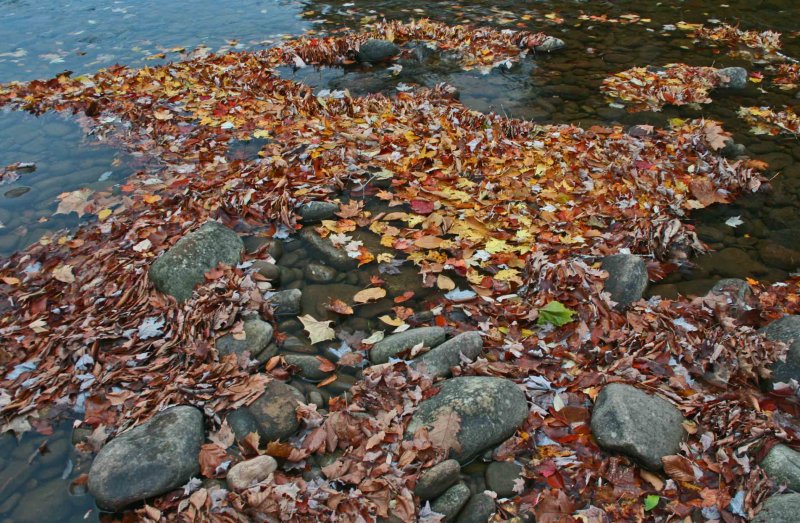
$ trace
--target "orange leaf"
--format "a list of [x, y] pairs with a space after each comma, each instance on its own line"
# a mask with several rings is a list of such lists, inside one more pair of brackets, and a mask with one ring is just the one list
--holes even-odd
[[316, 356], [316, 359], [320, 362], [319, 366], [319, 370], [323, 372], [331, 372], [336, 370], [336, 365], [327, 359], [320, 356]]
[[334, 299], [326, 306], [327, 309], [332, 311], [338, 314], [347, 315], [353, 315], [353, 309], [340, 299]]
[[373, 300], [377, 300], [382, 298], [386, 296], [386, 290], [382, 288], [377, 287], [373, 287], [362, 290], [355, 294], [353, 298], [356, 303], [366, 303]]

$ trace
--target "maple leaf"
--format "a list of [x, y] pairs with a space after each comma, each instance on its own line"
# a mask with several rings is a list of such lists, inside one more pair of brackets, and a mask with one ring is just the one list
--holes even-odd
[[201, 473], [204, 477], [211, 478], [216, 476], [223, 463], [230, 460], [230, 458], [222, 447], [215, 443], [207, 443], [202, 446], [199, 453], [198, 460], [200, 464]]
[[308, 332], [311, 344], [315, 344], [324, 341], [330, 340], [335, 338], [335, 331], [330, 327], [331, 321], [320, 321], [307, 314], [302, 316], [298, 316], [298, 320], [300, 320], [304, 326], [304, 329]]
[[62, 193], [57, 197], [60, 202], [54, 214], [68, 214], [75, 211], [79, 217], [86, 213], [86, 208], [89, 206], [88, 201], [89, 196], [94, 192], [90, 189], [85, 188], [74, 191]]
[[719, 150], [725, 147], [727, 142], [731, 137], [730, 133], [725, 132], [721, 126], [716, 121], [705, 121], [703, 128], [704, 135], [710, 147], [715, 150]]
[[451, 449], [457, 452], [461, 452], [461, 445], [457, 437], [461, 427], [461, 419], [457, 412], [451, 407], [445, 406], [437, 411], [436, 417], [432, 424], [430, 424], [428, 431], [428, 437], [434, 447], [447, 454]]
[[366, 303], [373, 300], [377, 300], [382, 298], [386, 296], [386, 290], [382, 288], [378, 287], [372, 287], [367, 289], [360, 291], [354, 295], [353, 300], [357, 303]]

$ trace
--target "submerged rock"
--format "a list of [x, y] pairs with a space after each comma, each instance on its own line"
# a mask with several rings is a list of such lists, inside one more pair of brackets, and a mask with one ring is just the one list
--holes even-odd
[[208, 221], [198, 229], [187, 234], [154, 261], [149, 271], [149, 277], [159, 291], [174, 297], [180, 302], [190, 299], [195, 286], [205, 281], [204, 274], [215, 267], [221, 262], [228, 265], [238, 264], [245, 245], [235, 232], [215, 221]]
[[246, 461], [240, 462], [232, 466], [227, 475], [226, 480], [228, 487], [234, 491], [240, 491], [246, 489], [252, 485], [266, 480], [277, 468], [277, 463], [275, 459], [270, 456], [265, 455], [261, 455]]
[[761, 466], [772, 480], [779, 485], [787, 485], [791, 490], [800, 491], [800, 453], [792, 449], [785, 445], [779, 444], [772, 448], [765, 458], [761, 461]]
[[274, 293], [269, 299], [276, 316], [282, 317], [295, 316], [299, 314], [301, 310], [301, 306], [302, 292], [298, 289], [289, 289]]
[[604, 258], [601, 265], [602, 269], [610, 274], [605, 284], [605, 290], [610, 293], [611, 299], [622, 307], [626, 307], [642, 298], [648, 282], [648, 275], [646, 265], [642, 259], [637, 256], [628, 254], [616, 254]]
[[721, 279], [714, 285], [707, 295], [708, 298], [721, 298], [724, 302], [730, 314], [735, 317], [739, 317], [744, 313], [752, 309], [752, 302], [754, 298], [753, 291], [749, 284], [743, 280], [735, 278]]
[[607, 451], [622, 453], [638, 461], [650, 469], [657, 470], [662, 468], [662, 457], [678, 453], [684, 434], [682, 423], [684, 419], [679, 410], [669, 402], [658, 397], [649, 395], [630, 385], [613, 383], [604, 387], [598, 396], [591, 416], [591, 430], [600, 447]]
[[728, 67], [726, 68], [718, 69], [717, 74], [722, 80], [722, 87], [734, 89], [743, 89], [747, 86], [748, 78], [748, 74], [747, 70], [741, 67]]
[[798, 514], [800, 514], [800, 494], [793, 493], [791, 494], [773, 495], [765, 501], [756, 516], [751, 521], [751, 523], [795, 523], [798, 519]]
[[103, 509], [119, 510], [132, 503], [165, 493], [183, 485], [200, 472], [198, 457], [204, 438], [203, 415], [199, 409], [185, 405], [170, 408], [157, 414], [146, 422], [116, 437], [101, 449], [91, 466], [88, 484], [89, 490]]
[[395, 357], [398, 353], [411, 348], [421, 343], [427, 347], [434, 347], [440, 344], [445, 340], [446, 334], [444, 329], [440, 327], [422, 327], [395, 334], [387, 337], [375, 344], [369, 353], [370, 359], [373, 364], [380, 364], [387, 363], [391, 357]]
[[[227, 355], [233, 353], [240, 355], [246, 352], [250, 352], [250, 358], [254, 359], [262, 354], [270, 345], [273, 334], [273, 328], [271, 324], [256, 318], [244, 320], [243, 327], [245, 339], [236, 339], [233, 334], [227, 334], [217, 339], [214, 345], [221, 356]], [[271, 355], [266, 356], [267, 359], [274, 355], [274, 350]], [[273, 346], [275, 350], [278, 347]]]
[[443, 417], [451, 416], [454, 412], [459, 419], [456, 437], [461, 450], [450, 449], [450, 456], [462, 463], [467, 462], [480, 453], [512, 436], [516, 430], [527, 418], [529, 410], [525, 395], [515, 383], [507, 379], [492, 377], [471, 377], [452, 378], [443, 382], [438, 394], [420, 403], [406, 430], [406, 436], [410, 437], [418, 429], [424, 426], [430, 427]]
[[313, 228], [305, 227], [299, 234], [300, 238], [305, 242], [309, 250], [313, 255], [318, 257], [328, 265], [340, 271], [346, 272], [355, 269], [358, 263], [358, 259], [350, 258], [344, 248], [335, 247], [329, 239], [320, 237]]
[[303, 204], [299, 207], [298, 212], [300, 215], [302, 223], [309, 224], [332, 218], [339, 209], [339, 205], [331, 202], [317, 201], [312, 201]]
[[483, 347], [483, 339], [477, 331], [461, 333], [437, 346], [421, 356], [413, 360], [416, 367], [421, 371], [433, 377], [449, 377], [451, 368], [460, 365], [462, 356], [472, 361], [480, 355]]
[[305, 279], [311, 283], [328, 283], [332, 281], [337, 277], [338, 273], [334, 268], [324, 265], [316, 263], [309, 263], [304, 269]]
[[433, 511], [444, 515], [443, 522], [452, 521], [466, 504], [470, 496], [470, 489], [462, 482], [451, 487], [430, 504]]
[[561, 49], [565, 47], [565, 42], [557, 37], [547, 36], [543, 42], [539, 45], [535, 46], [534, 49], [537, 52], [550, 52]]
[[481, 492], [472, 496], [457, 516], [457, 523], [486, 523], [495, 512], [496, 510], [494, 499], [485, 493]]
[[360, 46], [357, 56], [358, 62], [375, 63], [386, 62], [400, 53], [400, 48], [396, 45], [388, 40], [374, 39], [369, 39]]
[[459, 480], [460, 471], [461, 467], [458, 461], [454, 459], [448, 459], [434, 466], [422, 473], [419, 477], [414, 490], [414, 494], [423, 500], [427, 500], [435, 498]]
[[771, 365], [772, 375], [770, 381], [774, 383], [782, 382], [787, 383], [793, 379], [800, 382], [800, 316], [796, 315], [787, 315], [773, 322], [761, 330], [763, 334], [767, 339], [786, 343], [789, 347], [785, 361], [776, 361]]

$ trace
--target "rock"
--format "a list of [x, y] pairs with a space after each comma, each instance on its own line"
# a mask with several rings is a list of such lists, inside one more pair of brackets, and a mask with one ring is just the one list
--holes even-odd
[[710, 273], [715, 273], [724, 278], [734, 278], [747, 275], [748, 276], [764, 274], [768, 270], [764, 265], [752, 258], [748, 253], [741, 249], [730, 247], [698, 258], [697, 263], [701, 268], [705, 269]]
[[416, 430], [424, 426], [430, 427], [438, 421], [455, 413], [461, 419], [456, 437], [461, 450], [450, 449], [450, 457], [456, 459], [461, 463], [467, 462], [484, 450], [497, 444], [510, 437], [528, 416], [528, 405], [524, 394], [515, 383], [507, 379], [492, 377], [458, 377], [443, 381], [438, 394], [421, 402], [406, 429], [406, 436], [411, 437]]
[[394, 57], [400, 53], [400, 48], [390, 41], [378, 39], [369, 39], [360, 46], [357, 56], [358, 61], [364, 63], [379, 63], [387, 61]]
[[245, 245], [235, 232], [215, 221], [208, 221], [198, 229], [187, 234], [154, 261], [149, 271], [149, 277], [159, 291], [174, 297], [180, 302], [190, 298], [196, 285], [203, 283], [205, 273], [216, 267], [220, 262], [229, 265], [237, 265]]
[[457, 519], [457, 523], [486, 523], [496, 511], [495, 501], [488, 495], [482, 492], [472, 496], [460, 512]]
[[331, 267], [316, 263], [309, 263], [304, 269], [305, 279], [312, 283], [328, 283], [336, 279], [338, 272]]
[[243, 238], [243, 243], [247, 252], [250, 254], [257, 252], [264, 246], [264, 252], [266, 252], [276, 260], [280, 259], [283, 254], [283, 246], [280, 240], [254, 235], [252, 236], [247, 236]]
[[[220, 356], [224, 356], [233, 353], [240, 355], [247, 351], [250, 355], [251, 360], [257, 357], [270, 345], [273, 334], [273, 328], [271, 324], [256, 318], [243, 321], [245, 339], [239, 340], [235, 338], [233, 334], [227, 334], [217, 339], [215, 343], [215, 346]], [[274, 351], [267, 359], [275, 354]]]
[[283, 382], [273, 379], [265, 388], [264, 394], [247, 407], [257, 422], [262, 443], [283, 439], [293, 434], [297, 429], [299, 425], [296, 415], [296, 409], [299, 404], [303, 403], [305, 398], [298, 390]]
[[604, 387], [598, 396], [592, 413], [591, 424], [592, 433], [600, 446], [607, 451], [622, 453], [637, 460], [649, 469], [658, 470], [663, 467], [661, 457], [678, 453], [684, 434], [683, 417], [678, 409], [670, 403], [658, 397], [649, 395], [630, 385], [613, 383]]
[[717, 74], [722, 80], [722, 87], [734, 89], [743, 89], [747, 87], [748, 78], [748, 74], [747, 70], [741, 67], [728, 67], [726, 68], [718, 69]]
[[280, 267], [272, 263], [262, 260], [258, 260], [253, 263], [252, 268], [260, 274], [275, 284], [280, 283], [280, 278], [281, 274]]
[[157, 414], [146, 422], [117, 436], [102, 448], [92, 464], [89, 474], [88, 486], [98, 505], [106, 509], [119, 510], [132, 503], [165, 493], [183, 485], [200, 472], [198, 457], [204, 438], [203, 415], [196, 407], [184, 405], [170, 408]]
[[275, 315], [280, 317], [295, 316], [299, 314], [301, 310], [301, 306], [302, 292], [298, 289], [290, 289], [274, 293], [269, 299], [274, 311]]
[[793, 493], [791, 494], [773, 495], [764, 502], [760, 510], [751, 521], [751, 523], [796, 523], [800, 510], [800, 494]]
[[786, 343], [789, 347], [785, 361], [776, 361], [771, 365], [772, 375], [770, 381], [774, 383], [784, 382], [787, 383], [792, 379], [796, 380], [800, 383], [800, 316], [796, 315], [787, 315], [773, 322], [761, 330], [766, 338], [773, 341], [780, 341]]
[[405, 350], [413, 347], [421, 343], [427, 347], [434, 347], [440, 344], [445, 340], [446, 334], [444, 329], [440, 327], [423, 327], [412, 329], [396, 334], [391, 335], [387, 337], [375, 344], [369, 353], [370, 359], [373, 364], [382, 364], [388, 362], [390, 358]]
[[298, 210], [302, 223], [307, 224], [320, 222], [320, 221], [333, 218], [339, 209], [339, 205], [333, 202], [317, 201], [303, 203]]
[[339, 316], [327, 308], [327, 304], [334, 299], [338, 299], [351, 306], [354, 304], [353, 299], [354, 295], [362, 289], [358, 286], [336, 283], [338, 284], [316, 285], [307, 285], [304, 290], [301, 302], [301, 310], [303, 314], [309, 314], [319, 320], [336, 320]]
[[449, 377], [451, 368], [460, 365], [462, 355], [473, 362], [481, 353], [483, 346], [483, 339], [478, 331], [462, 332], [449, 340], [435, 347], [428, 352], [413, 360], [418, 369], [433, 377]]
[[632, 303], [640, 300], [647, 286], [648, 280], [647, 267], [643, 260], [637, 256], [626, 254], [618, 254], [604, 257], [601, 265], [602, 269], [610, 274], [605, 284], [605, 290], [611, 294], [611, 299], [621, 306], [626, 307]]
[[423, 500], [427, 500], [432, 499], [438, 496], [459, 480], [460, 469], [460, 465], [458, 461], [454, 459], [448, 459], [434, 466], [422, 473], [419, 477], [414, 490], [414, 494]]
[[235, 436], [236, 441], [241, 442], [251, 433], [259, 433], [260, 431], [259, 423], [247, 407], [241, 407], [230, 412], [227, 416], [227, 421]]
[[720, 153], [723, 157], [731, 159], [746, 157], [748, 154], [747, 148], [742, 144], [737, 144], [733, 139], [729, 139], [725, 141], [725, 146], [720, 151]]
[[761, 258], [767, 265], [790, 271], [794, 271], [800, 268], [800, 251], [792, 249], [772, 240], [764, 240], [758, 243], [758, 251]]
[[776, 484], [788, 486], [791, 490], [800, 491], [800, 453], [782, 444], [778, 444], [772, 448], [765, 458], [761, 461], [761, 466], [767, 474]]
[[444, 515], [442, 522], [452, 521], [467, 502], [470, 496], [469, 488], [463, 483], [459, 483], [451, 487], [430, 504], [433, 511]]
[[485, 472], [485, 477], [488, 488], [497, 493], [498, 497], [503, 498], [510, 498], [518, 495], [514, 490], [514, 482], [521, 476], [522, 470], [522, 466], [513, 462], [491, 462]]
[[561, 49], [565, 47], [565, 42], [561, 39], [550, 36], [547, 36], [543, 42], [539, 45], [535, 46], [534, 49], [537, 52], [550, 52]]
[[270, 456], [262, 455], [236, 464], [231, 467], [227, 474], [226, 481], [229, 488], [234, 491], [240, 491], [246, 489], [255, 483], [259, 483], [267, 479], [277, 468], [277, 463], [275, 459]]
[[299, 234], [300, 238], [305, 242], [310, 252], [327, 264], [340, 271], [346, 272], [355, 269], [359, 260], [349, 257], [346, 250], [342, 248], [335, 247], [329, 239], [320, 237], [312, 228], [306, 227]]
[[754, 297], [752, 289], [746, 281], [734, 278], [720, 280], [714, 285], [706, 296], [713, 299], [717, 298], [723, 300], [732, 316], [737, 317], [753, 308], [754, 302]]
[[284, 359], [288, 364], [296, 366], [300, 368], [300, 375], [304, 378], [310, 381], [320, 381], [329, 376], [330, 371], [324, 371], [320, 369], [321, 361], [316, 356], [303, 354], [285, 354]]

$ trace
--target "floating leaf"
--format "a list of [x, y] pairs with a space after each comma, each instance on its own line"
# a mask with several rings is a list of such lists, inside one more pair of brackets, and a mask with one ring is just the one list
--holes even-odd
[[360, 303], [362, 304], [371, 301], [380, 299], [386, 296], [386, 290], [382, 288], [378, 287], [372, 287], [367, 289], [360, 291], [354, 295], [353, 299], [356, 303]]
[[311, 343], [314, 344], [324, 341], [330, 340], [335, 338], [335, 331], [330, 327], [331, 321], [322, 321], [318, 320], [307, 314], [302, 316], [298, 316], [298, 319], [304, 324], [304, 329], [308, 332]]

